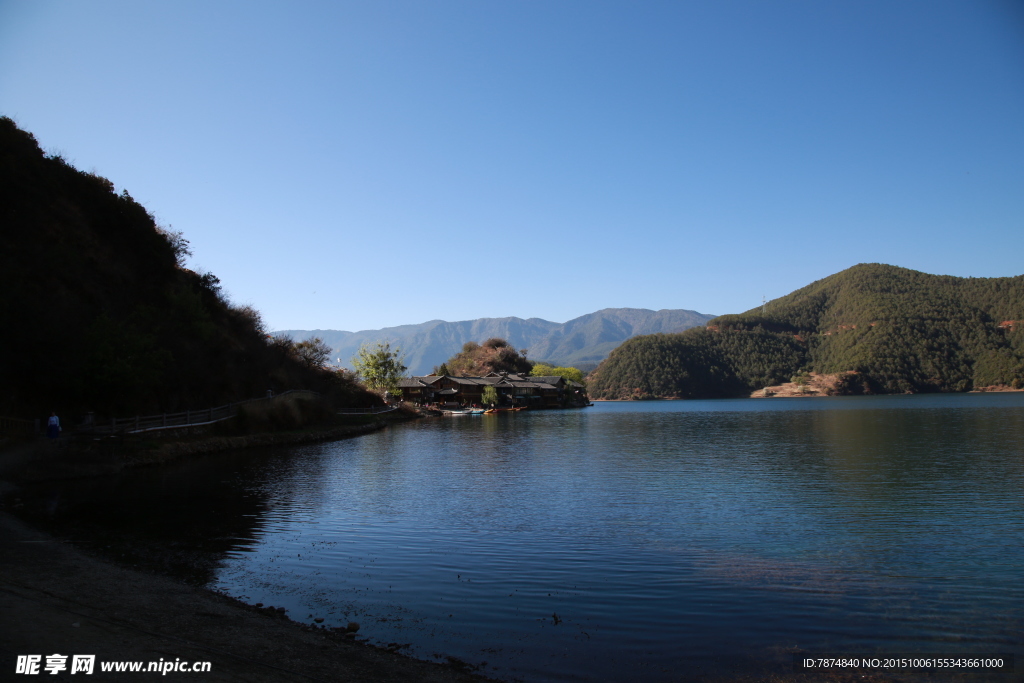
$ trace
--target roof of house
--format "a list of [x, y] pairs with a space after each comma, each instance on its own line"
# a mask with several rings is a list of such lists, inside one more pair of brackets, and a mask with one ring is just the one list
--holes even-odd
[[[557, 390], [559, 384], [564, 382], [575, 387], [584, 386], [570, 380], [565, 380], [560, 376], [547, 376], [529, 377], [514, 373], [492, 373], [485, 376], [417, 376], [400, 380], [399, 387], [410, 387], [431, 386], [441, 379], [447, 379], [461, 386], [488, 386], [505, 387], [514, 389], [523, 388], [536, 388], [548, 390]], [[456, 393], [455, 390], [445, 390], [450, 393]]]
[[470, 377], [459, 377], [449, 376], [448, 379], [460, 385], [471, 385], [475, 386], [493, 384], [493, 381], [487, 381], [492, 378]]
[[507, 382], [507, 384], [515, 388], [532, 388], [555, 389], [557, 388], [547, 383], [541, 382], [521, 381]]
[[532, 376], [529, 378], [531, 381], [535, 381], [553, 385], [557, 385], [566, 381], [563, 377], [555, 375], [557, 376]]

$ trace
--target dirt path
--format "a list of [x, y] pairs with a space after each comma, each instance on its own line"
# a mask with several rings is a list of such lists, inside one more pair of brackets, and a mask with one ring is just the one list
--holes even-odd
[[23, 482], [108, 476], [129, 468], [159, 465], [183, 458], [248, 448], [278, 445], [289, 445], [336, 440], [355, 437], [385, 428], [387, 421], [376, 421], [365, 425], [316, 427], [284, 432], [268, 432], [236, 436], [200, 435], [181, 434], [145, 445], [133, 442], [99, 441], [95, 443], [63, 437], [54, 441], [38, 438], [14, 444], [0, 445], [0, 480]]

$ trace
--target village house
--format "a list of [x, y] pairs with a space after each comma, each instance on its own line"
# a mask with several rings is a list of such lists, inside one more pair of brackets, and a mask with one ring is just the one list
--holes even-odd
[[416, 376], [399, 380], [403, 400], [421, 405], [436, 404], [447, 407], [483, 405], [482, 393], [487, 386], [493, 387], [499, 397], [499, 406], [523, 406], [537, 408], [557, 408], [584, 405], [588, 403], [584, 385], [558, 376], [533, 377], [512, 373], [500, 373], [492, 372], [485, 376], [473, 377], [461, 377], [445, 375]]

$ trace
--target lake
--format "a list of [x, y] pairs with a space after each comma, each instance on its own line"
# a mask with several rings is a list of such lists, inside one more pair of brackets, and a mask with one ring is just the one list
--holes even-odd
[[[49, 485], [42, 508], [51, 527], [130, 562], [169, 571], [253, 603], [286, 607], [292, 619], [334, 626], [357, 620], [363, 637], [425, 659], [457, 658], [493, 677], [531, 681], [708, 680], [792, 673], [793, 655], [930, 653], [945, 656], [1021, 652], [1024, 628], [1024, 394], [1000, 394], [606, 403], [585, 409], [420, 420], [351, 440], [223, 455], [98, 482]], [[1012, 680], [1014, 674], [969, 673], [966, 680]]]

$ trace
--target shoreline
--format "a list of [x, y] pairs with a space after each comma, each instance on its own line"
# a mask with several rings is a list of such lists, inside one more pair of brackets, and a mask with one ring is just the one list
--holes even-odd
[[[453, 657], [443, 664], [402, 655], [399, 644], [384, 649], [359, 640], [357, 634], [291, 621], [286, 613], [267, 607], [261, 608], [176, 578], [129, 567], [44, 532], [13, 514], [19, 484], [107, 476], [134, 467], [157, 466], [183, 458], [260, 446], [298, 444], [343, 439], [382, 430], [389, 423], [378, 420], [371, 424], [236, 436], [209, 436], [174, 441], [136, 453], [87, 457], [85, 462], [68, 461], [77, 455], [47, 442], [29, 442], [0, 451], [0, 602], [5, 615], [0, 626], [0, 639], [7, 653], [3, 666], [10, 672], [16, 664], [16, 655], [49, 654], [91, 654], [96, 656], [95, 680], [124, 680], [133, 674], [100, 672], [100, 663], [115, 661], [151, 662], [180, 660], [211, 663], [211, 670], [200, 675], [206, 681], [424, 681], [442, 683], [464, 683], [494, 680], [473, 672], [470, 666]], [[168, 680], [195, 679], [195, 673], [171, 672], [162, 677]], [[71, 464], [71, 471], [54, 472], [54, 466]]]
[[[178, 438], [172, 438], [151, 448], [139, 448], [137, 443], [127, 445], [111, 441], [100, 440], [86, 447], [61, 437], [53, 443], [41, 436], [26, 442], [10, 445], [0, 450], [0, 482], [7, 481], [8, 485], [66, 479], [76, 479], [109, 476], [127, 469], [160, 465], [181, 459], [243, 449], [280, 445], [293, 445], [337, 440], [359, 436], [381, 430], [388, 426], [389, 421], [377, 420], [368, 424], [309, 428], [298, 430], [275, 432], [262, 432], [240, 435], [189, 435], [186, 428]], [[5, 491], [0, 485], [0, 495]]]
[[[0, 511], [0, 603], [6, 611], [0, 635], [9, 653], [8, 667], [16, 654], [80, 654], [96, 654], [96, 680], [127, 680], [131, 675], [99, 672], [101, 661], [209, 661], [213, 668], [201, 678], [212, 681], [442, 681], [456, 683], [491, 680], [454, 657], [442, 664], [403, 655], [399, 645], [380, 647], [346, 636], [345, 632], [297, 622], [269, 607], [258, 607], [163, 574], [135, 568], [91, 552], [85, 547], [46, 533], [6, 511]], [[289, 434], [249, 435], [258, 438], [273, 437], [270, 442], [244, 437], [216, 437], [169, 445], [175, 457], [135, 465], [159, 464], [189, 455], [284, 442], [301, 443], [338, 430], [311, 430]], [[736, 679], [752, 683], [821, 680], [852, 682], [855, 678], [838, 675], [820, 679], [794, 675]], [[0, 505], [9, 511], [11, 499], [0, 480]], [[364, 425], [357, 434], [346, 427], [348, 437], [373, 431], [387, 425]], [[859, 683], [893, 681], [880, 675], [857, 679]], [[168, 680], [195, 679], [193, 674], [170, 672]]]
[[828, 395], [816, 392], [803, 394], [795, 393], [782, 393], [769, 396], [756, 395], [763, 390], [758, 390], [752, 394], [727, 397], [692, 398], [672, 397], [662, 397], [639, 399], [590, 399], [594, 403], [610, 403], [614, 402], [631, 403], [673, 401], [697, 401], [747, 399], [804, 398], [846, 398], [860, 396], [894, 396], [917, 395], [950, 395], [1020, 393], [1024, 392], [1024, 388], [1016, 389], [1005, 386], [996, 386], [992, 387], [984, 387], [962, 392], [921, 392], [901, 394], [838, 394]]
[[[3, 666], [12, 672], [17, 655], [48, 655], [52, 653], [96, 655], [95, 680], [124, 680], [133, 674], [101, 673], [100, 662], [121, 661], [155, 662], [180, 660], [211, 663], [211, 671], [200, 674], [203, 681], [420, 681], [458, 683], [493, 680], [474, 673], [456, 659], [443, 664], [408, 657], [393, 649], [378, 648], [336, 631], [300, 624], [273, 610], [257, 608], [220, 594], [160, 575], [150, 574], [98, 558], [32, 527], [7, 512], [0, 512], [0, 604], [4, 610], [0, 638], [7, 652]], [[170, 672], [165, 680], [195, 680], [195, 673]]]
[[[221, 683], [265, 683], [311, 681], [326, 683], [406, 682], [441, 683], [499, 683], [507, 679], [489, 678], [457, 658], [449, 656], [446, 662], [435, 662], [404, 655], [398, 642], [382, 647], [358, 640], [344, 630], [323, 628], [295, 621], [272, 607], [255, 607], [238, 599], [161, 574], [135, 569], [85, 551], [73, 543], [38, 530], [9, 512], [0, 510], [0, 607], [5, 613], [0, 625], [0, 640], [6, 651], [4, 667], [14, 667], [17, 655], [75, 655], [96, 655], [95, 673], [88, 680], [111, 681], [135, 680], [136, 674], [100, 672], [101, 662], [158, 662], [163, 661], [210, 662], [209, 672], [169, 672], [159, 678], [170, 681], [200, 680]], [[681, 675], [681, 679], [709, 683], [898, 683], [896, 679], [875, 671], [863, 676], [834, 670], [821, 675], [798, 672], [725, 678]]]

